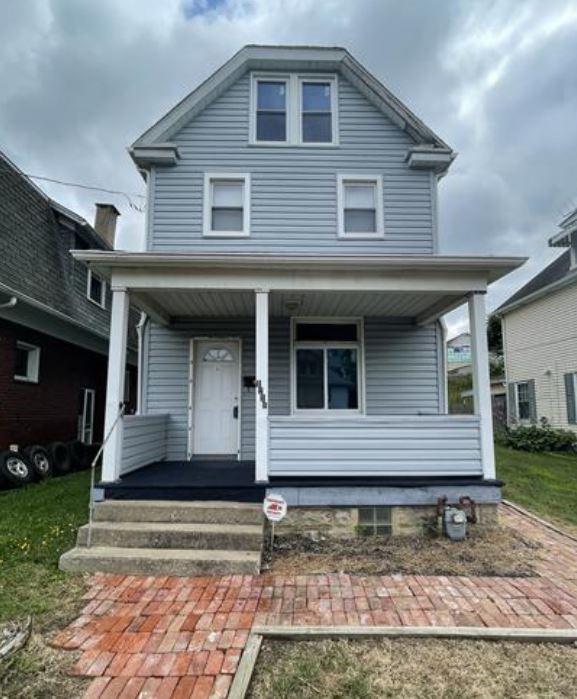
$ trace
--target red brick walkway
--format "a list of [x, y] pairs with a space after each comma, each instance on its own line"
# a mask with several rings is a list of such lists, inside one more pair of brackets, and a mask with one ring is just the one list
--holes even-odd
[[82, 653], [74, 669], [75, 674], [94, 678], [85, 696], [89, 699], [197, 699], [226, 697], [249, 632], [253, 625], [313, 625], [464, 626], [556, 628], [577, 628], [577, 543], [504, 505], [502, 515], [504, 522], [544, 545], [538, 567], [541, 577], [519, 578], [421, 576], [400, 575], [363, 577], [346, 575], [296, 576], [238, 576], [214, 578], [182, 578], [94, 575], [86, 598], [88, 602], [80, 617], [56, 637], [53, 644], [66, 649], [80, 649]]

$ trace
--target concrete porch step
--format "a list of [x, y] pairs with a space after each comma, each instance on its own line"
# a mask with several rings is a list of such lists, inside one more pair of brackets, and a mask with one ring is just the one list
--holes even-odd
[[95, 505], [94, 512], [94, 521], [121, 522], [152, 522], [232, 524], [262, 525], [263, 517], [261, 506], [257, 504], [237, 502], [212, 501], [128, 500], [107, 500]]
[[[263, 532], [262, 524], [232, 524], [164, 522], [111, 522], [95, 521], [92, 526], [92, 546], [107, 546], [127, 548], [170, 549], [188, 549], [250, 551], [261, 551]], [[88, 539], [88, 525], [84, 525], [78, 530], [77, 546], [86, 546]]]
[[260, 552], [250, 551], [196, 550], [115, 547], [95, 546], [90, 548], [77, 547], [66, 553], [60, 558], [60, 569], [69, 572], [99, 572], [135, 575], [202, 576], [213, 576], [233, 574], [258, 574], [260, 564]]

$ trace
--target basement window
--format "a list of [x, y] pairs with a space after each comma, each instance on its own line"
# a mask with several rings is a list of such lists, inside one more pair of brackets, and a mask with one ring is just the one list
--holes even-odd
[[358, 533], [362, 536], [386, 536], [392, 534], [392, 528], [391, 507], [368, 507], [358, 508]]
[[17, 341], [16, 344], [15, 361], [14, 380], [32, 383], [38, 383], [39, 373], [40, 347], [23, 342]]

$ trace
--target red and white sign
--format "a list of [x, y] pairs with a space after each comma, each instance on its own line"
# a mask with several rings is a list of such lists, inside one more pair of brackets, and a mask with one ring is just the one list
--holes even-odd
[[287, 515], [287, 504], [285, 500], [281, 495], [275, 494], [270, 494], [265, 497], [263, 504], [263, 511], [268, 520], [272, 522], [279, 522]]

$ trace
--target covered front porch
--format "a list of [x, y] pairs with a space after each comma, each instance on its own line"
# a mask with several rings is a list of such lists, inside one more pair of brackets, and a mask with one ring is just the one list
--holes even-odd
[[[262, 496], [265, 487], [310, 487], [360, 481], [363, 487], [448, 480], [494, 484], [491, 406], [485, 322], [485, 295], [487, 284], [517, 266], [518, 260], [426, 257], [318, 258], [228, 255], [220, 256], [81, 252], [79, 256], [110, 277], [113, 299], [107, 404], [107, 434], [102, 479], [107, 492], [120, 494], [126, 484], [147, 483], [158, 490], [163, 479], [176, 498], [200, 485], [211, 488], [215, 481]], [[444, 347], [440, 316], [467, 301], [473, 345], [474, 416], [446, 415]], [[139, 415], [120, 416], [124, 375], [120, 368], [125, 349], [128, 302], [140, 305], [150, 318], [142, 339]], [[226, 361], [238, 362], [231, 396], [229, 408], [210, 404], [215, 390], [227, 375]], [[205, 374], [198, 371], [203, 362], [221, 362], [222, 369], [214, 368], [209, 390], [203, 393]], [[223, 445], [222, 452], [202, 436], [215, 432]], [[318, 325], [315, 329], [299, 335], [300, 322]], [[223, 429], [228, 414], [234, 429]], [[338, 331], [328, 331], [329, 324], [340, 326]]]

